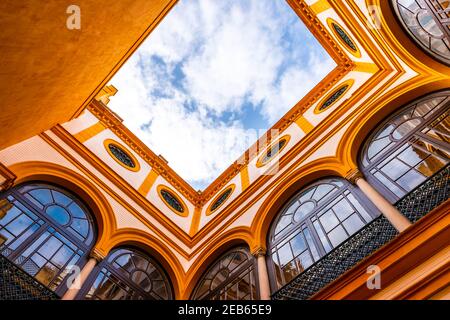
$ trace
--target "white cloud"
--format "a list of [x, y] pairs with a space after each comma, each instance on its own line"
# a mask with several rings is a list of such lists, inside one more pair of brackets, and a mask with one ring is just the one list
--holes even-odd
[[[171, 167], [195, 187], [203, 188], [216, 177], [256, 140], [255, 132], [249, 129], [239, 116], [253, 106], [266, 121], [266, 128], [274, 123], [331, 70], [334, 64], [318, 46], [285, 2], [267, 0], [249, 1], [203, 0], [181, 0], [138, 51], [111, 81], [120, 91], [111, 99], [110, 107], [125, 120], [125, 124], [143, 140], [154, 152], [162, 154], [168, 160]], [[225, 119], [223, 115], [230, 115], [233, 120]]]

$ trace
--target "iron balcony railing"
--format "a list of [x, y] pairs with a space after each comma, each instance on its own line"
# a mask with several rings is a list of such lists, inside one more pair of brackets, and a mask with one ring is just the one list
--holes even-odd
[[55, 300], [59, 299], [57, 295], [11, 262], [6, 258], [0, 254], [0, 300]]
[[[347, 240], [280, 289], [272, 295], [272, 299], [277, 300], [302, 300], [309, 299], [327, 285], [334, 281], [348, 270], [352, 268], [365, 258], [371, 255], [378, 249], [392, 240], [398, 233], [390, 223], [383, 216], [379, 216]], [[397, 202], [395, 205], [411, 222], [415, 222], [424, 216], [449, 198], [450, 186], [449, 182], [450, 170], [449, 164]]]

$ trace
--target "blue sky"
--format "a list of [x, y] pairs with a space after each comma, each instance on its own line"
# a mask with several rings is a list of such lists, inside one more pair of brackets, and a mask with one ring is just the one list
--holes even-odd
[[258, 134], [262, 134], [277, 121], [334, 68], [335, 64], [285, 1], [279, 0], [181, 0], [110, 82], [119, 90], [115, 97], [111, 97], [110, 108], [121, 116], [128, 127], [157, 154], [161, 154], [169, 161], [169, 165], [195, 188], [202, 190], [256, 141]]

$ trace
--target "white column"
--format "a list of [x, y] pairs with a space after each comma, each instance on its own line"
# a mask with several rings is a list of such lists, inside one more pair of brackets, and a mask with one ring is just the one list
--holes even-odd
[[373, 187], [364, 179], [362, 174], [358, 171], [354, 171], [346, 178], [351, 182], [357, 185], [359, 188], [365, 195], [380, 211], [387, 220], [395, 227], [397, 231], [402, 232], [412, 225], [412, 223], [388, 201]]
[[265, 255], [265, 250], [261, 248], [259, 248], [254, 254], [257, 260], [258, 272], [259, 289], [260, 297], [261, 300], [270, 300], [270, 288], [269, 279], [266, 262]]
[[74, 300], [80, 290], [83, 286], [86, 280], [92, 272], [95, 266], [104, 258], [95, 251], [92, 251], [89, 259], [74, 281], [71, 286], [66, 292], [62, 298], [62, 300]]

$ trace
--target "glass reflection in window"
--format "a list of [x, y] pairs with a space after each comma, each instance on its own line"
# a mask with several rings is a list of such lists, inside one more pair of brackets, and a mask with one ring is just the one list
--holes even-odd
[[450, 16], [450, 1], [446, 0], [392, 0], [395, 11], [401, 23], [408, 33], [416, 42], [420, 46], [435, 58], [445, 63], [450, 64], [450, 31], [448, 23]]
[[120, 248], [111, 252], [107, 258], [98, 266], [98, 272], [89, 290], [85, 296], [86, 299], [95, 300], [166, 300], [173, 299], [171, 287], [168, 277], [166, 275], [156, 262], [144, 253], [135, 249], [129, 248]]
[[94, 227], [92, 218], [89, 212], [75, 196], [58, 187], [39, 183], [32, 183], [17, 187], [5, 194], [6, 198], [1, 200], [0, 219], [0, 253], [60, 296], [67, 290], [64, 280], [74, 265], [82, 265], [94, 242]]
[[277, 288], [287, 284], [326, 254], [339, 245], [359, 230], [379, 214], [375, 209], [364, 203], [364, 199], [357, 189], [352, 186], [345, 180], [336, 178], [327, 178], [319, 181], [307, 187], [292, 198], [282, 210], [272, 226], [271, 238], [269, 240], [269, 250], [272, 262], [271, 266], [273, 278]]
[[450, 100], [446, 92], [431, 95], [405, 107], [398, 113], [392, 116], [379, 126], [368, 140], [363, 149], [361, 160], [366, 176], [392, 203], [401, 198], [449, 163], [450, 143], [449, 145], [450, 131], [449, 104]]
[[247, 248], [241, 247], [230, 250], [218, 259], [204, 274], [197, 285], [192, 298], [195, 299], [220, 300], [253, 300], [258, 299], [256, 285], [255, 262], [253, 256], [251, 256]]

